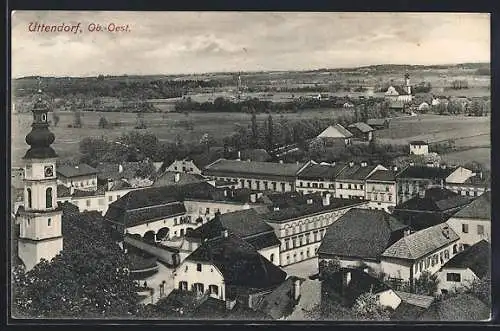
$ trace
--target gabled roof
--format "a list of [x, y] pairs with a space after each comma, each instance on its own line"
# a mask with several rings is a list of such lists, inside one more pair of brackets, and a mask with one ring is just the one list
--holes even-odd
[[[98, 171], [97, 178], [102, 181], [110, 179], [113, 180], [118, 180], [123, 178], [127, 179], [136, 178], [136, 173], [140, 168], [144, 166], [143, 162], [125, 162], [119, 163], [105, 162], [101, 162], [95, 167]], [[120, 172], [120, 164], [122, 168], [122, 172]]]
[[478, 219], [491, 220], [491, 191], [487, 191], [478, 197], [469, 204], [452, 216], [455, 218]]
[[348, 164], [342, 163], [338, 163], [333, 165], [310, 164], [299, 172], [298, 177], [300, 179], [325, 179], [334, 180], [339, 174]]
[[314, 198], [311, 204], [304, 203], [273, 211], [263, 215], [267, 222], [276, 223], [281, 223], [293, 220], [293, 219], [310, 215], [327, 212], [332, 210], [353, 207], [364, 203], [364, 201], [356, 200], [352, 199], [330, 198], [330, 205], [323, 205], [321, 197], [318, 198], [320, 199]]
[[349, 180], [362, 181], [366, 180], [369, 175], [378, 165], [369, 165], [363, 166], [359, 165], [355, 165], [352, 167], [347, 167], [338, 175], [337, 179], [340, 180]]
[[57, 174], [63, 176], [67, 178], [71, 178], [96, 174], [98, 173], [98, 170], [84, 163], [83, 163], [76, 166], [66, 165], [61, 165], [56, 168]]
[[195, 165], [201, 170], [206, 166], [219, 159], [224, 157], [224, 149], [221, 147], [213, 147], [208, 151], [200, 154], [192, 155], [186, 158], [186, 160], [192, 160]]
[[272, 158], [265, 149], [246, 149], [241, 151], [241, 159], [244, 160], [249, 160], [259, 162], [264, 162], [268, 161]]
[[432, 296], [421, 295], [413, 293], [406, 292], [400, 291], [395, 291], [396, 294], [400, 297], [402, 301], [415, 306], [426, 309], [430, 307], [430, 306], [434, 301], [434, 297]]
[[[187, 237], [200, 239], [202, 241], [206, 239], [211, 239], [220, 237], [223, 230], [227, 230], [231, 233], [236, 234], [247, 242], [251, 241], [258, 245], [257, 249], [259, 249], [279, 244], [272, 227], [266, 223], [260, 215], [253, 209], [247, 209], [218, 215], [213, 219], [199, 227], [191, 231], [185, 236]], [[263, 239], [269, 239], [271, 242], [262, 242]], [[261, 246], [269, 244], [270, 243], [272, 244], [268, 246]], [[271, 236], [267, 236], [268, 232]]]
[[233, 234], [228, 234], [228, 236], [205, 241], [202, 245], [186, 258], [186, 260], [198, 262], [205, 262], [213, 264], [219, 269], [223, 276], [226, 285], [230, 285], [256, 289], [272, 288], [282, 283], [286, 278], [286, 272], [260, 255], [254, 247], [239, 237]]
[[416, 141], [410, 141], [409, 144], [412, 145], [428, 145], [428, 143], [424, 141], [420, 141], [414, 140]]
[[439, 212], [445, 212], [448, 210], [467, 205], [471, 201], [470, 197], [460, 195], [450, 190], [442, 188], [430, 188], [426, 190], [423, 198], [419, 197], [415, 197], [395, 207], [395, 209], [400, 210], [428, 211]]
[[403, 232], [407, 227], [389, 214], [381, 210], [374, 210], [354, 208], [347, 212], [335, 222], [329, 226], [318, 250], [318, 254], [325, 254], [346, 257], [355, 257], [379, 259], [381, 255], [390, 245], [403, 236]]
[[57, 186], [57, 196], [58, 198], [69, 197], [71, 196], [70, 188], [67, 187], [61, 184], [60, 184], [58, 185]]
[[349, 138], [353, 136], [353, 134], [339, 124], [335, 124], [335, 125], [330, 126], [318, 135], [318, 138]]
[[399, 178], [411, 178], [434, 179], [441, 179], [445, 180], [448, 176], [456, 170], [456, 168], [449, 167], [443, 168], [439, 167], [419, 166], [409, 166], [403, 170], [396, 176]]
[[376, 170], [373, 174], [366, 178], [367, 181], [383, 181], [392, 182], [396, 180], [396, 177], [394, 172], [390, 170]]
[[361, 122], [356, 122], [356, 123], [349, 125], [348, 128], [355, 128], [364, 133], [366, 133], [371, 132], [376, 130], [372, 128], [372, 127], [365, 123]]
[[271, 316], [277, 320], [288, 315], [292, 313], [293, 309], [294, 298], [293, 293], [296, 280], [297, 281], [302, 281], [304, 280], [294, 276], [290, 276], [285, 282], [280, 285], [270, 293], [266, 295], [256, 304], [255, 308], [260, 311], [262, 311]]
[[385, 257], [412, 260], [416, 260], [429, 254], [443, 247], [459, 240], [459, 236], [445, 222], [431, 227], [424, 229], [403, 237], [383, 252], [382, 256]]
[[128, 210], [119, 209], [114, 206], [110, 206], [105, 214], [105, 218], [113, 222], [122, 224], [126, 227], [130, 227], [169, 217], [173, 217], [183, 215], [186, 213], [186, 208], [182, 202], [172, 202], [160, 206], [156, 206], [147, 208]]
[[482, 240], [477, 243], [467, 248], [463, 251], [456, 255], [448, 261], [442, 267], [442, 269], [451, 268], [467, 269], [468, 268], [472, 270], [477, 277], [481, 278], [490, 273], [491, 245], [486, 240]]
[[[157, 187], [173, 185], [181, 185], [201, 182], [206, 180], [202, 176], [194, 174], [182, 173], [171, 171], [164, 171], [155, 181], [152, 187]], [[179, 182], [174, 181], [177, 174], [179, 177]]]
[[204, 172], [208, 174], [212, 172], [221, 172], [231, 174], [242, 174], [265, 175], [288, 177], [295, 177], [298, 172], [304, 165], [303, 163], [283, 163], [242, 161], [221, 159], [206, 167]]

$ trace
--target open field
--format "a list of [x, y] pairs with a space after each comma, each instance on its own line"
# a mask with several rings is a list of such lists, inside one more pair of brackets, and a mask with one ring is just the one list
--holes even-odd
[[[187, 115], [180, 113], [167, 113], [163, 114], [153, 113], [144, 113], [144, 119], [148, 127], [146, 131], [153, 133], [162, 141], [173, 141], [177, 135], [181, 135], [185, 142], [198, 142], [206, 132], [217, 140], [231, 134], [238, 124], [244, 126], [250, 125], [251, 115], [243, 113], [206, 113], [194, 112]], [[57, 136], [53, 146], [57, 153], [63, 158], [76, 154], [79, 148], [78, 143], [85, 137], [98, 137], [103, 136], [109, 139], [114, 139], [125, 133], [133, 131], [137, 121], [136, 114], [132, 113], [92, 112], [86, 112], [82, 113], [83, 128], [68, 128], [68, 124], [72, 124], [74, 118], [72, 112], [57, 112], [60, 119], [57, 127], [51, 126], [50, 130]], [[11, 153], [13, 164], [17, 164], [29, 146], [25, 142], [25, 136], [29, 132], [32, 119], [31, 113], [19, 113], [12, 116], [12, 149]], [[350, 111], [342, 109], [325, 109], [315, 110], [306, 110], [296, 113], [287, 113], [282, 116], [289, 120], [293, 120], [335, 117], [345, 114]], [[99, 129], [98, 123], [101, 116], [105, 116], [108, 122], [120, 123], [120, 127], [109, 129]], [[194, 125], [194, 130], [190, 131], [178, 124], [182, 121], [191, 121]], [[257, 121], [262, 122], [267, 119], [268, 114], [257, 114]], [[274, 120], [279, 121], [282, 115], [274, 114]], [[49, 119], [52, 120], [52, 113], [49, 113]]]
[[442, 160], [450, 164], [462, 164], [465, 162], [469, 162], [474, 161], [479, 163], [483, 165], [487, 169], [491, 170], [491, 148], [475, 148], [473, 149], [441, 155]]
[[375, 132], [375, 136], [380, 141], [385, 143], [400, 144], [405, 144], [412, 140], [419, 140], [428, 141], [429, 143], [465, 137], [475, 136], [471, 138], [457, 140], [456, 146], [487, 146], [490, 142], [490, 117], [445, 116], [433, 115], [420, 115], [418, 116], [392, 119], [390, 125], [389, 129], [379, 130]]
[[[433, 115], [420, 115], [413, 117], [393, 118], [389, 129], [376, 131], [375, 135], [382, 143], [405, 144], [412, 140], [426, 140], [433, 142], [454, 138], [471, 137], [456, 140], [456, 146], [487, 147], [490, 143], [490, 117], [445, 116]], [[217, 140], [232, 133], [238, 125], [246, 126], [250, 125], [251, 118], [249, 114], [241, 113], [193, 113], [187, 115], [179, 113], [170, 113], [162, 114], [154, 113], [144, 114], [144, 118], [148, 126], [148, 130], [139, 130], [153, 133], [162, 141], [173, 141], [177, 135], [181, 135], [185, 142], [198, 142], [203, 135], [207, 133]], [[113, 140], [125, 133], [133, 131], [136, 124], [136, 114], [130, 113], [109, 113], [89, 112], [83, 113], [82, 120], [84, 124], [84, 128], [67, 128], [73, 122], [73, 114], [69, 112], [59, 112], [60, 121], [57, 127], [50, 127], [56, 136], [54, 147], [61, 157], [73, 156], [78, 152], [80, 140], [85, 137], [98, 137], [103, 136]], [[24, 141], [26, 134], [31, 130], [31, 114], [15, 114], [12, 118], [12, 156], [13, 164], [19, 164], [20, 159], [28, 147]], [[281, 115], [275, 114], [273, 119], [279, 123], [281, 116], [289, 120], [334, 118], [351, 111], [343, 109], [323, 109], [321, 110], [308, 110], [296, 113], [288, 113]], [[103, 114], [109, 122], [119, 122], [122, 126], [112, 129], [98, 129], [99, 119]], [[194, 128], [191, 132], [178, 124], [182, 121], [192, 121]], [[268, 114], [258, 114], [257, 119], [260, 123], [267, 118]], [[483, 159], [481, 152], [478, 158]]]

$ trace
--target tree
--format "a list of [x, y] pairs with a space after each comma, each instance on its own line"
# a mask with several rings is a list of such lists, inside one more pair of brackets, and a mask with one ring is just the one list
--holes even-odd
[[251, 134], [252, 141], [251, 141], [253, 149], [254, 148], [256, 148], [258, 144], [258, 129], [256, 116], [255, 109], [252, 113], [251, 122], [251, 130], [252, 136]]
[[109, 126], [109, 124], [107, 120], [104, 116], [101, 116], [98, 124], [99, 128], [103, 129], [107, 129]]
[[143, 166], [139, 167], [135, 173], [136, 177], [147, 179], [153, 179], [153, 178], [156, 173], [156, 169], [153, 164], [152, 162], [144, 162]]
[[469, 293], [475, 296], [486, 304], [491, 306], [491, 275], [487, 275], [480, 279], [476, 279], [466, 286], [466, 293]]
[[419, 278], [415, 280], [414, 289], [414, 293], [424, 295], [433, 296], [437, 293], [439, 281], [437, 273], [433, 274], [427, 271], [423, 271]]
[[341, 267], [340, 260], [337, 256], [333, 259], [329, 260], [321, 260], [319, 263], [320, 279], [323, 280], [327, 280], [332, 279], [332, 275], [339, 271]]
[[136, 116], [137, 120], [136, 129], [146, 129], [147, 127], [144, 118], [144, 114], [141, 112], [137, 112]]
[[270, 114], [269, 114], [267, 123], [268, 127], [267, 133], [268, 143], [268, 150], [271, 150], [274, 146], [274, 131], [272, 115]]
[[207, 133], [205, 133], [200, 140], [200, 144], [205, 146], [207, 150], [207, 153], [210, 149], [210, 146], [213, 142], [213, 140], [209, 134]]
[[319, 138], [314, 138], [309, 144], [309, 154], [312, 159], [317, 159], [321, 157], [324, 154], [325, 150], [325, 144], [323, 139]]
[[62, 228], [64, 237], [63, 251], [50, 262], [43, 260], [28, 272], [24, 272], [22, 267], [13, 268], [13, 303], [12, 310], [14, 316], [18, 318], [96, 318], [129, 317], [139, 309], [136, 283], [130, 278], [128, 258], [113, 239], [116, 235], [106, 224], [103, 219], [98, 217], [95, 213], [78, 213], [71, 215], [67, 212], [63, 216]]
[[391, 313], [389, 309], [381, 305], [376, 295], [370, 292], [367, 292], [360, 295], [356, 300], [352, 308], [352, 310], [356, 319], [363, 320], [370, 320], [381, 321], [390, 320]]

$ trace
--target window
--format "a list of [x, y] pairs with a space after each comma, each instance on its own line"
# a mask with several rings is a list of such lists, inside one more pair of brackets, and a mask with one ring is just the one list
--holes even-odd
[[274, 254], [271, 254], [270, 257], [270, 261], [273, 262], [274, 262]]
[[340, 190], [341, 189], [343, 188], [343, 184], [341, 182], [339, 185]]
[[307, 185], [308, 188], [311, 187], [311, 183], [308, 182]]
[[363, 190], [363, 185], [360, 185], [360, 189]]
[[320, 183], [319, 186], [319, 188], [324, 188], [324, 184], [322, 183]]
[[90, 207], [91, 203], [91, 201], [92, 200], [88, 199], [86, 201], [86, 206], [89, 207]]
[[453, 254], [456, 254], [458, 252], [457, 249], [457, 245], [456, 243], [453, 247]]
[[351, 189], [352, 185], [351, 187], [351, 184], [348, 184], [348, 189]]
[[200, 272], [202, 271], [202, 266], [199, 262], [197, 265], [197, 271]]
[[468, 233], [469, 231], [468, 224], [462, 224], [462, 232], [464, 233]]
[[51, 218], [48, 218], [47, 224], [50, 228], [51, 224]]
[[477, 225], [477, 231], [478, 235], [483, 235], [484, 233], [484, 226], [482, 225]]
[[28, 208], [32, 208], [32, 193], [30, 188], [27, 188], [28, 202]]
[[109, 196], [108, 199], [109, 202], [112, 202], [113, 198], [112, 196]]
[[210, 208], [206, 208], [205, 213], [205, 214], [209, 214], [210, 212]]
[[176, 166], [174, 166], [174, 170], [177, 170], [179, 168]]
[[196, 283], [192, 285], [192, 290], [195, 292], [200, 293], [204, 293], [204, 285], [201, 283]]
[[117, 196], [117, 200], [118, 199], [122, 196], [118, 194]]
[[27, 224], [29, 227], [31, 219], [29, 218], [27, 218]]
[[461, 281], [461, 277], [459, 273], [447, 273], [447, 281], [452, 282], [459, 282]]
[[450, 255], [449, 252], [449, 250], [448, 249], [444, 251], [444, 256], [445, 260], [448, 260]]
[[290, 243], [288, 239], [286, 239], [285, 242], [285, 248], [286, 250], [290, 249]]
[[52, 208], [52, 187], [51, 189], [50, 187], [46, 189], [46, 208]]
[[216, 285], [209, 285], [209, 294], [218, 296], [218, 286]]
[[179, 284], [179, 290], [187, 291], [188, 285], [189, 284], [185, 281], [180, 281]]
[[287, 185], [285, 183], [281, 183], [281, 189], [284, 193], [285, 189], [285, 185]]

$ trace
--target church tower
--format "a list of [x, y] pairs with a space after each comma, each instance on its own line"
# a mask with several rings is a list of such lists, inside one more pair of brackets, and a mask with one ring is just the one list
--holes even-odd
[[42, 101], [40, 89], [39, 96], [32, 110], [33, 116], [32, 130], [26, 137], [26, 143], [31, 147], [24, 156], [24, 208], [19, 208], [20, 232], [18, 240], [18, 253], [27, 270], [32, 269], [42, 258], [49, 261], [63, 249], [62, 224], [62, 211], [57, 204], [57, 192], [56, 165], [57, 155], [50, 145], [55, 141], [55, 135], [49, 131], [48, 114], [48, 106]]
[[406, 73], [405, 74], [405, 88], [408, 95], [411, 95], [411, 89], [410, 80], [410, 76], [408, 72]]

